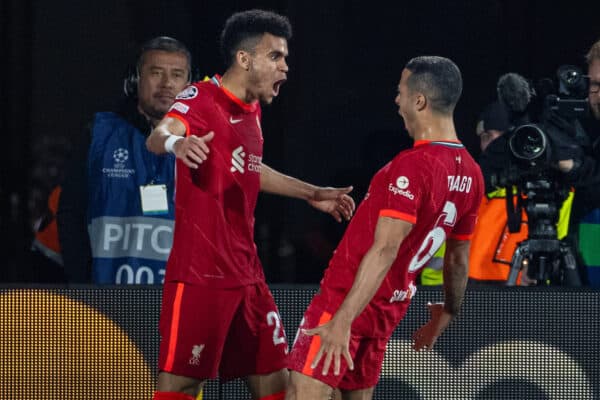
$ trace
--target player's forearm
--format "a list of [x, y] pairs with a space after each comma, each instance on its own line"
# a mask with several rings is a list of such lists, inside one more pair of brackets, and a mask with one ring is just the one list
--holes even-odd
[[361, 262], [352, 287], [337, 312], [335, 316], [350, 323], [360, 314], [373, 297], [381, 285], [396, 257], [398, 250], [398, 246], [385, 246], [381, 247], [373, 247], [366, 253]]
[[154, 129], [149, 136], [146, 141], [146, 146], [149, 151], [155, 154], [165, 154], [166, 152], [164, 145], [165, 142], [168, 137], [168, 134], [163, 127], [159, 126]]
[[164, 154], [167, 152], [165, 148], [165, 142], [170, 135], [171, 135], [165, 127], [160, 125], [153, 130], [149, 136], [146, 141], [146, 146], [148, 150], [155, 154]]
[[[463, 301], [468, 279], [468, 257], [448, 255], [445, 260], [444, 271], [443, 269], [444, 292], [445, 299], [444, 302], [444, 309], [453, 316], [456, 316], [459, 312]], [[468, 253], [468, 244], [467, 246], [467, 255]]]
[[263, 163], [261, 167], [260, 187], [262, 191], [289, 197], [307, 200], [313, 199], [315, 192], [319, 187], [305, 182], [287, 175], [281, 173], [271, 168], [267, 165]]

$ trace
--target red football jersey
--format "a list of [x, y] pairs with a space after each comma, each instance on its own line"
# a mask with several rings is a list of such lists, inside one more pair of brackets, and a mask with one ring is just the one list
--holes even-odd
[[254, 241], [254, 213], [260, 185], [260, 172], [263, 148], [263, 139], [261, 129], [261, 110], [258, 102], [246, 104], [222, 87], [219, 76], [215, 76], [210, 81], [194, 83], [178, 95], [168, 115], [182, 121], [186, 127], [186, 135], [202, 136], [214, 130], [214, 138], [208, 144], [210, 151], [208, 158], [196, 169], [189, 168], [178, 158], [176, 167], [175, 224], [173, 244], [167, 265], [165, 281], [182, 281], [188, 283], [210, 285], [217, 288], [230, 288], [252, 284], [265, 279]]
[[370, 305], [365, 309], [381, 314], [386, 321], [377, 321], [383, 326], [370, 328], [376, 334], [394, 328], [403, 316], [416, 289], [414, 282], [419, 272], [447, 238], [468, 239], [474, 230], [479, 205], [484, 192], [483, 178], [479, 167], [463, 146], [457, 142], [440, 142], [418, 141], [412, 149], [401, 152], [373, 177], [366, 195], [356, 212], [332, 258], [321, 283], [322, 287], [332, 289], [340, 302], [351, 287], [360, 262], [373, 243], [375, 227], [380, 216], [397, 218], [413, 223], [413, 228], [401, 244], [397, 257]]

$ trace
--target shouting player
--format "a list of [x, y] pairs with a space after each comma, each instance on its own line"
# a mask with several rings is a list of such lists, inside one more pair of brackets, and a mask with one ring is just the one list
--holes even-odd
[[484, 187], [480, 169], [457, 138], [453, 120], [453, 111], [462, 91], [462, 78], [458, 68], [450, 59], [434, 56], [413, 58], [402, 71], [396, 102], [409, 134], [414, 140], [414, 147], [400, 153], [373, 177], [368, 192], [347, 229], [329, 264], [318, 292], [307, 309], [289, 358], [289, 366], [292, 371], [286, 399], [328, 399], [335, 387], [340, 389], [344, 399], [371, 399], [380, 373], [387, 342], [404, 315], [416, 290], [415, 281], [421, 269], [445, 241], [446, 247], [443, 270], [445, 303], [429, 305], [431, 320], [414, 333], [414, 350], [430, 349], [460, 309], [467, 281], [469, 248], [469, 238], [473, 230]]
[[288, 40], [291, 35], [291, 27], [286, 17], [259, 9], [233, 14], [227, 21], [221, 36], [221, 46], [228, 68], [223, 75], [190, 86], [178, 95], [170, 111], [153, 132], [146, 143], [154, 153], [174, 152], [177, 158], [174, 239], [166, 270], [160, 326], [161, 336], [158, 385], [154, 400], [192, 400], [207, 379], [218, 376], [225, 380], [243, 376], [254, 399], [282, 400], [288, 377], [285, 361], [288, 345], [279, 314], [266, 283], [254, 241], [254, 212], [259, 190], [306, 200], [314, 207], [333, 216], [336, 220], [349, 219], [354, 211], [354, 202], [347, 194], [352, 188], [329, 188], [317, 187], [277, 172], [262, 162], [263, 146], [260, 102], [270, 104], [287, 77]]

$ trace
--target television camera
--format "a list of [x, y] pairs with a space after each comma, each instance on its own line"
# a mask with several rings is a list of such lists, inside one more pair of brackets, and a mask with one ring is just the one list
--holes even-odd
[[556, 167], [558, 160], [574, 159], [582, 155], [581, 144], [585, 134], [578, 120], [588, 112], [586, 76], [576, 66], [564, 65], [559, 68], [556, 75], [556, 85], [551, 79], [543, 79], [532, 90], [526, 79], [514, 73], [504, 75], [498, 82], [499, 101], [507, 108], [511, 125], [507, 137], [509, 159], [499, 184], [506, 188], [506, 196], [509, 232], [520, 231], [522, 210], [527, 214], [528, 237], [518, 245], [512, 258], [507, 284], [511, 286], [516, 284], [519, 271], [527, 271], [527, 277], [538, 284], [560, 284], [579, 287], [580, 282], [574, 253], [567, 242], [558, 239], [557, 225], [562, 204], [569, 197], [570, 187]]

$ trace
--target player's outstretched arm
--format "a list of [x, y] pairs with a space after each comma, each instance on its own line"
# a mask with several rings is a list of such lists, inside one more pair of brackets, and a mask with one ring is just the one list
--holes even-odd
[[321, 211], [328, 213], [333, 216], [336, 221], [341, 222], [342, 218], [349, 220], [353, 214], [355, 209], [355, 201], [347, 194], [353, 189], [351, 186], [343, 188], [319, 187], [281, 173], [275, 170], [263, 163], [261, 167], [261, 191], [305, 200], [312, 206]]
[[212, 131], [205, 135], [200, 137], [193, 135], [184, 136], [186, 132], [186, 127], [178, 118], [166, 117], [155, 127], [147, 139], [146, 144], [148, 150], [156, 154], [160, 154], [171, 153], [184, 162], [189, 168], [197, 168], [201, 163], [207, 159], [210, 151], [208, 144], [213, 138], [214, 134]]
[[412, 228], [412, 224], [402, 220], [386, 217], [380, 217], [376, 227], [373, 244], [363, 258], [360, 264], [352, 286], [339, 309], [328, 323], [304, 332], [308, 335], [319, 335], [321, 339], [321, 344], [312, 364], [312, 368], [316, 368], [321, 359], [324, 359], [323, 368], [323, 374], [326, 375], [333, 361], [333, 374], [338, 375], [340, 370], [341, 356], [345, 359], [351, 370], [354, 366], [349, 353], [349, 344], [351, 324], [371, 300], [381, 285], [396, 257], [401, 244]]
[[431, 349], [439, 337], [458, 313], [461, 307], [465, 292], [468, 278], [468, 262], [470, 242], [462, 240], [448, 239], [446, 242], [446, 253], [444, 259], [444, 267], [443, 274], [445, 303], [427, 304], [431, 315], [430, 320], [413, 334], [413, 348], [418, 351], [424, 349]]

